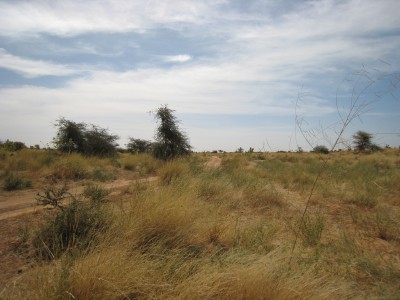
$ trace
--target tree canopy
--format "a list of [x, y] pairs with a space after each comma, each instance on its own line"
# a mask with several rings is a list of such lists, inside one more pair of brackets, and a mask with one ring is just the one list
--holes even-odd
[[55, 125], [58, 129], [57, 134], [53, 141], [57, 149], [63, 152], [77, 152], [86, 155], [113, 156], [116, 152], [116, 140], [120, 137], [108, 133], [108, 130], [92, 124], [80, 123], [74, 122], [61, 117], [56, 121]]
[[318, 145], [313, 148], [313, 152], [318, 153], [324, 154], [328, 154], [329, 153], [329, 149], [326, 146], [322, 145]]
[[173, 114], [174, 111], [170, 109], [165, 105], [157, 109], [155, 113], [155, 118], [159, 121], [159, 125], [156, 131], [155, 138], [156, 141], [153, 146], [153, 153], [155, 157], [165, 160], [169, 160], [182, 155], [188, 155], [191, 150], [191, 146], [187, 137], [185, 133], [180, 130], [178, 125], [179, 121], [177, 119]]
[[353, 142], [355, 146], [355, 150], [361, 152], [371, 152], [376, 151], [382, 149], [377, 145], [373, 143], [372, 142], [372, 134], [369, 133], [364, 131], [357, 131], [353, 136]]
[[152, 148], [153, 143], [150, 141], [142, 139], [129, 138], [129, 143], [125, 146], [127, 146], [127, 150], [132, 153], [144, 153], [149, 152], [153, 149]]

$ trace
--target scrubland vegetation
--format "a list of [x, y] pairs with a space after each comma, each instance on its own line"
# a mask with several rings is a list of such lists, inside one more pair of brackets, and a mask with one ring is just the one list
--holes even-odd
[[[150, 298], [173, 299], [325, 299], [380, 298], [396, 299], [400, 297], [400, 152], [396, 148], [368, 154], [346, 151], [329, 153], [330, 158], [311, 198], [305, 217], [301, 218], [310, 190], [326, 156], [319, 153], [235, 153], [217, 154], [195, 153], [190, 156], [167, 161], [159, 160], [147, 153], [139, 154], [120, 153], [110, 157], [95, 157], [74, 153], [60, 153], [53, 150], [23, 149], [17, 152], [0, 151], [0, 178], [3, 189], [0, 194], [18, 193], [9, 190], [10, 182], [20, 180], [14, 186], [27, 192], [32, 191], [32, 201], [43, 199], [54, 200], [61, 195], [60, 201], [53, 208], [34, 215], [33, 226], [22, 227], [14, 251], [33, 262], [33, 266], [3, 282], [0, 297], [6, 299], [146, 299]], [[111, 192], [105, 186], [119, 181], [126, 183]], [[82, 186], [81, 192], [76, 193], [76, 186]], [[298, 245], [292, 250], [297, 235]], [[153, 181], [140, 180], [151, 177]], [[216, 164], [208, 164], [212, 158]]]

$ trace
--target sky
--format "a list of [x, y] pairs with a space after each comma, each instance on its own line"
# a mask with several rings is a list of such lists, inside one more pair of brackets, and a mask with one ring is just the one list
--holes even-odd
[[18, 0], [14, 1], [0, 0], [0, 138], [21, 141], [29, 145], [49, 146], [58, 129], [53, 125], [58, 118], [98, 125], [119, 136], [118, 144], [123, 148], [130, 137], [152, 140], [157, 126], [153, 112], [164, 104], [173, 110], [195, 151], [254, 149], [260, 151], [296, 150], [300, 147], [307, 151], [318, 144], [331, 148], [344, 128], [336, 149], [351, 145], [351, 136], [360, 129], [372, 134], [378, 145], [400, 147], [400, 0], [324, 0], [318, 1], [280, 0], [93, 0], [79, 1]]

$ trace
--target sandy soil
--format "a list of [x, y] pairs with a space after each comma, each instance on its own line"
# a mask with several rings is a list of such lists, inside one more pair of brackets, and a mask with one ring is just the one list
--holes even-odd
[[220, 167], [222, 159], [220, 157], [216, 156], [212, 156], [209, 160], [209, 161], [206, 162], [206, 166], [210, 168], [216, 168]]
[[[43, 209], [43, 207], [37, 206], [35, 198], [36, 194], [42, 190], [39, 189], [27, 189], [29, 190], [7, 192], [0, 194], [0, 220], [3, 220], [22, 215], [28, 213], [32, 213]], [[103, 188], [110, 189], [112, 192], [125, 187], [126, 187], [135, 182], [135, 180], [127, 180], [124, 179], [120, 180], [116, 180], [111, 182], [98, 184]], [[77, 184], [69, 186], [69, 192], [77, 195], [82, 193], [85, 187], [81, 185]], [[155, 181], [158, 177], [147, 177], [149, 178], [139, 179], [140, 182], [148, 182]]]

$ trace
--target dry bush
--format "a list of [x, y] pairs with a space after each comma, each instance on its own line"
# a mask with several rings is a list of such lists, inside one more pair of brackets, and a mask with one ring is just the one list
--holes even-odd
[[59, 160], [57, 160], [54, 164], [52, 168], [50, 176], [57, 180], [63, 180], [67, 179], [74, 180], [79, 180], [88, 177], [89, 168], [89, 164], [87, 160], [83, 156], [79, 154], [70, 154], [62, 156]]

